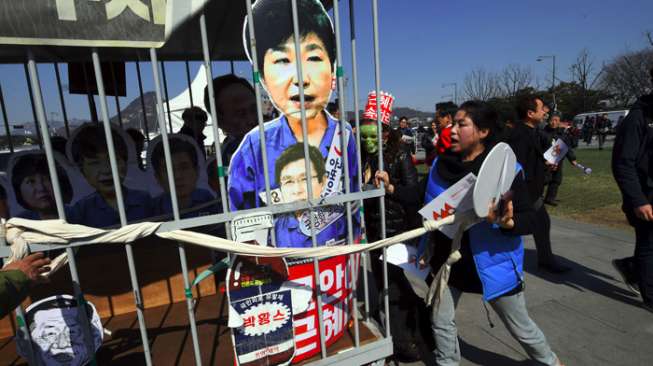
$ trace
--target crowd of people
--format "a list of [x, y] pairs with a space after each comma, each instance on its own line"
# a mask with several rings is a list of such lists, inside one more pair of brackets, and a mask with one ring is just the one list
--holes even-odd
[[[62, 158], [57, 161], [67, 221], [95, 227], [114, 227], [120, 224], [115, 182], [121, 186], [127, 222], [136, 222], [156, 217], [170, 219], [172, 208], [168, 171], [172, 170], [182, 219], [221, 212], [219, 177], [225, 177], [229, 209], [238, 211], [362, 191], [385, 188], [385, 208], [376, 198], [363, 201], [364, 211], [346, 212], [343, 204], [314, 208], [316, 216], [304, 209], [276, 215], [267, 244], [287, 248], [345, 244], [349, 234], [356, 241], [372, 241], [404, 232], [423, 224], [417, 211], [470, 173], [477, 174], [486, 156], [497, 143], [506, 142], [516, 154], [516, 177], [502, 202], [494, 202], [486, 219], [466, 229], [460, 242], [461, 259], [451, 265], [450, 279], [437, 306], [418, 297], [401, 269], [390, 265], [388, 272], [390, 312], [384, 315], [380, 252], [371, 253], [372, 315], [379, 320], [389, 316], [396, 358], [406, 361], [428, 360], [427, 351], [438, 365], [458, 365], [462, 359], [454, 313], [462, 293], [477, 293], [494, 309], [505, 326], [533, 360], [546, 365], [563, 365], [540, 329], [528, 313], [525, 302], [523, 236], [534, 235], [538, 269], [559, 275], [570, 271], [553, 252], [550, 235], [551, 223], [546, 205], [556, 205], [557, 192], [562, 180], [562, 161], [553, 164], [543, 156], [558, 138], [573, 146], [560, 123], [560, 116], [540, 95], [522, 95], [515, 103], [515, 118], [504, 119], [487, 102], [475, 101], [437, 106], [433, 122], [417, 136], [402, 116], [397, 129], [390, 126], [392, 95], [371, 93], [357, 131], [348, 123], [341, 123], [336, 101], [329, 103], [335, 73], [335, 36], [326, 12], [317, 0], [300, 1], [301, 53], [296, 56], [292, 25], [286, 10], [273, 1], [258, 1], [253, 14], [256, 24], [257, 60], [263, 86], [277, 108], [278, 116], [258, 127], [255, 91], [248, 81], [231, 74], [213, 79], [214, 102], [205, 91], [204, 108], [191, 107], [183, 114], [185, 125], [169, 138], [172, 167], [167, 167], [163, 146], [157, 138], [149, 142], [145, 161], [129, 158], [132, 148], [139, 157], [146, 147], [138, 131], [112, 131], [118, 177], [112, 175], [106, 137], [100, 125], [86, 124], [61, 146]], [[618, 130], [613, 156], [613, 171], [624, 198], [624, 210], [637, 235], [635, 256], [614, 262], [628, 284], [642, 295], [644, 307], [653, 311], [653, 222], [652, 146], [653, 95], [642, 96]], [[4, 218], [52, 219], [58, 218], [52, 185], [43, 153], [27, 154], [13, 163], [10, 186], [0, 190], [0, 211], [11, 191], [23, 212], [2, 214]], [[50, 261], [41, 254], [35, 254], [4, 268], [0, 273], [0, 317], [6, 314], [27, 295], [29, 284], [41, 281]], [[203, 132], [212, 103], [225, 138], [221, 152], [228, 174], [214, 161], [205, 159]], [[448, 260], [454, 241], [439, 231], [422, 238], [428, 248], [418, 260], [436, 273]], [[140, 189], [128, 179], [132, 172], [150, 172], [158, 193]], [[420, 177], [413, 154], [417, 145], [425, 149], [428, 173]], [[300, 95], [295, 73], [297, 61], [304, 63], [304, 109], [300, 105]], [[602, 149], [606, 119], [590, 122]], [[82, 179], [88, 190], [81, 198], [72, 171]], [[578, 163], [571, 148], [564, 157], [574, 166]], [[249, 28], [244, 26], [242, 35], [249, 50]], [[289, 274], [301, 263], [289, 260]], [[362, 186], [358, 184], [359, 156]], [[430, 324], [430, 332], [424, 332], [423, 324]]]

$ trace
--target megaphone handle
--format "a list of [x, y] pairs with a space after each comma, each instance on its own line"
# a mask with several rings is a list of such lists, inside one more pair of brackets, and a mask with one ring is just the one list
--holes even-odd
[[498, 203], [501, 198], [502, 193], [501, 191], [506, 181], [506, 172], [508, 168], [507, 164], [508, 164], [509, 159], [508, 158], [508, 154], [504, 155], [504, 159], [500, 177], [500, 184], [498, 188], [497, 187], [497, 192], [495, 196], [495, 202]]

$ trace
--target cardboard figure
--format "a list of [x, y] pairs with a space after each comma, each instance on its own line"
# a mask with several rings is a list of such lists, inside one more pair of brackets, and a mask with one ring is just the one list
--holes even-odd
[[[225, 166], [229, 166], [231, 158], [243, 139], [246, 133], [257, 125], [257, 112], [255, 91], [249, 81], [244, 78], [231, 74], [216, 77], [213, 80], [214, 101], [216, 109], [216, 114], [219, 125], [225, 136], [221, 143], [222, 162]], [[210, 111], [211, 105], [209, 97], [208, 84], [204, 91], [204, 103], [206, 111]]]
[[[103, 228], [118, 226], [120, 222], [118, 211], [116, 192], [114, 186], [107, 144], [102, 126], [88, 123], [81, 126], [75, 130], [68, 143], [67, 150], [70, 159], [79, 169], [86, 182], [94, 191], [75, 203], [72, 208], [72, 215], [68, 222], [94, 227]], [[131, 187], [142, 187], [144, 182], [137, 163], [133, 144], [127, 144], [133, 142], [123, 133], [112, 129], [112, 137], [114, 145], [120, 182], [122, 186], [123, 199], [128, 223], [139, 221], [151, 217], [153, 213], [150, 196], [147, 192]], [[129, 174], [132, 174], [132, 181], [128, 183]]]
[[9, 195], [8, 194], [9, 190], [7, 187], [6, 179], [2, 176], [0, 176], [0, 218], [3, 219], [8, 220], [11, 216]]
[[[290, 0], [259, 0], [253, 5], [253, 17], [256, 33], [257, 61], [262, 83], [280, 116], [264, 125], [267, 167], [264, 166], [258, 127], [247, 133], [230, 161], [228, 191], [231, 211], [236, 211], [307, 199], [306, 183], [310, 176], [314, 198], [325, 198], [344, 193], [344, 154], [347, 154], [351, 193], [359, 190], [356, 177], [357, 167], [356, 146], [349, 123], [342, 132], [339, 124], [325, 109], [329, 101], [335, 78], [336, 45], [332, 22], [319, 0], [301, 0], [297, 1], [300, 30], [300, 54], [296, 55]], [[325, 341], [329, 346], [343, 334], [348, 318], [346, 298], [351, 294], [351, 284], [355, 277], [350, 271], [348, 256], [340, 256], [320, 261], [320, 279], [315, 279], [312, 260], [287, 260], [290, 282], [310, 288], [320, 284], [323, 296], [323, 318], [327, 332]], [[275, 240], [278, 247], [311, 246], [311, 223], [316, 223], [313, 228], [317, 238], [317, 245], [332, 245], [345, 243], [347, 239], [347, 219], [344, 213], [344, 205], [315, 208], [313, 219], [308, 211], [275, 216]], [[292, 314], [296, 351], [292, 362], [298, 362], [319, 352], [320, 344], [316, 331], [318, 324], [316, 303], [312, 300], [309, 310]], [[305, 172], [299, 84], [297, 80], [297, 62], [302, 62], [307, 141], [310, 146], [311, 172]], [[357, 210], [352, 210], [354, 240], [358, 239], [360, 231], [360, 217]], [[244, 46], [250, 60], [249, 30], [246, 18], [243, 31]], [[265, 187], [264, 168], [270, 173], [271, 202], [267, 202]], [[340, 145], [344, 136], [345, 146]]]
[[[58, 295], [41, 300], [30, 305], [26, 310], [26, 320], [32, 342], [28, 343], [24, 342], [22, 337], [16, 337], [18, 354], [24, 357], [29, 356], [29, 348], [31, 347], [39, 364], [47, 366], [82, 366], [91, 361], [93, 355], [89, 353], [84, 340], [82, 326], [79, 321], [77, 303], [71, 295]], [[87, 301], [86, 309], [90, 325], [90, 329], [93, 345], [95, 352], [101, 346], [103, 338], [103, 327], [99, 316], [93, 304]]]
[[[302, 55], [295, 55], [290, 1], [284, 0], [261, 0], [254, 5], [253, 14], [256, 32], [258, 64], [262, 77], [262, 84], [282, 116], [265, 124], [265, 130], [268, 170], [270, 177], [277, 176], [275, 163], [285, 150], [303, 140], [301, 122], [298, 84], [296, 82], [296, 62], [301, 60], [303, 68], [305, 103], [308, 143], [320, 152], [331, 181], [324, 184], [330, 188], [328, 195], [342, 193], [343, 152], [348, 153], [349, 173], [353, 175], [357, 170], [355, 141], [351, 137], [351, 127], [347, 124], [344, 133], [347, 146], [344, 150], [340, 145], [340, 124], [324, 110], [330, 98], [332, 82], [335, 77], [335, 38], [331, 22], [321, 3], [316, 0], [303, 0], [298, 3]], [[265, 206], [265, 193], [264, 172], [258, 127], [247, 134], [232, 159], [230, 167], [229, 193], [231, 210], [239, 210]], [[323, 245], [328, 241], [342, 241], [347, 235], [346, 218], [341, 214], [337, 220], [333, 220], [321, 230], [322, 239], [318, 240], [318, 245]], [[303, 246], [302, 242], [310, 241], [310, 228], [306, 227], [302, 231], [307, 238], [298, 243], [286, 242], [277, 242], [278, 246]], [[244, 27], [245, 49], [249, 51], [249, 36], [247, 23]], [[354, 213], [354, 232], [358, 235], [360, 218]], [[350, 191], [357, 191], [356, 178], [352, 176], [350, 181]], [[280, 197], [279, 182], [271, 181], [271, 187]], [[285, 201], [273, 201], [272, 203], [281, 203]]]
[[[179, 134], [168, 135], [178, 207], [182, 218], [188, 218], [217, 213], [221, 212], [221, 207], [213, 194], [210, 190], [207, 183], [204, 157], [195, 141], [190, 136]], [[153, 201], [153, 213], [158, 219], [171, 220], [173, 214], [162, 138], [159, 136], [151, 141], [148, 151], [148, 165], [150, 174], [154, 177], [160, 193], [155, 194]]]
[[[8, 168], [11, 190], [16, 203], [10, 209], [13, 216], [27, 219], [38, 220], [57, 219], [59, 218], [51, 179], [46, 156], [42, 151], [27, 151], [14, 154], [11, 158]], [[65, 211], [67, 218], [71, 215], [68, 205], [72, 200], [74, 191], [67, 172], [63, 167], [63, 157], [57, 153], [54, 153], [56, 167], [64, 205], [66, 205]]]

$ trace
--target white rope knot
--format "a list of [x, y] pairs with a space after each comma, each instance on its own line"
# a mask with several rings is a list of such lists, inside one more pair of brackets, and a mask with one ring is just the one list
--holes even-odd
[[450, 254], [446, 261], [446, 264], [450, 266], [454, 264], [462, 258], [462, 256], [459, 250], [456, 250]]
[[456, 215], [451, 215], [439, 220], [428, 220], [424, 221], [423, 225], [424, 229], [428, 232], [438, 231], [441, 227], [446, 225], [453, 224], [456, 220]]

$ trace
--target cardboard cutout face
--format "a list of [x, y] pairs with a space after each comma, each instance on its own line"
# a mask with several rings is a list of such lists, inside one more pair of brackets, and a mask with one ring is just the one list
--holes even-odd
[[281, 45], [266, 51], [264, 61], [263, 79], [265, 87], [278, 110], [289, 119], [301, 119], [301, 112], [299, 82], [297, 78], [297, 63], [302, 62], [305, 108], [307, 120], [317, 118], [324, 110], [329, 100], [332, 83], [334, 78], [332, 62], [321, 39], [313, 32], [301, 39], [300, 46], [301, 51], [299, 57], [295, 51], [294, 37], [289, 38]]
[[[68, 221], [72, 223], [101, 228], [114, 227], [120, 225], [117, 199], [110, 162], [107, 142], [103, 126], [93, 123], [86, 123], [75, 129], [67, 143], [66, 150], [68, 158], [68, 164], [74, 168], [75, 173], [71, 178], [72, 185], [77, 193], [70, 207]], [[151, 216], [150, 194], [142, 189], [147, 186], [144, 174], [139, 166], [137, 153], [133, 140], [123, 131], [112, 125], [112, 136], [120, 184], [122, 188], [123, 200], [128, 223], [143, 220]]]
[[[220, 207], [209, 184], [206, 171], [206, 162], [196, 141], [189, 136], [181, 134], [168, 135], [177, 200], [181, 218], [188, 218], [217, 213], [220, 211]], [[147, 173], [149, 177], [152, 197], [153, 215], [157, 220], [172, 220], [173, 214], [162, 137], [158, 137], [150, 141], [147, 153]]]
[[[32, 341], [32, 344], [27, 344], [21, 341], [23, 337], [17, 337], [17, 343], [18, 353], [25, 358], [29, 353], [27, 347], [31, 347], [41, 364], [48, 366], [66, 365], [73, 366], [79, 366], [87, 364], [92, 358], [85, 344], [81, 324], [79, 323], [78, 312], [74, 298], [69, 295], [60, 295], [47, 298], [32, 304], [26, 310], [26, 319]], [[91, 326], [91, 334], [94, 350], [98, 349], [102, 343], [103, 335], [103, 328], [97, 312], [93, 304], [87, 301], [87, 312]]]
[[[18, 217], [37, 220], [46, 219], [59, 219], [53, 187], [45, 154], [39, 150], [17, 152], [11, 156], [8, 166], [7, 202], [9, 211], [13, 217]], [[65, 157], [54, 151], [55, 161], [64, 204], [69, 206], [75, 197], [75, 190], [71, 183], [70, 177], [72, 174], [70, 165], [65, 162]]]

